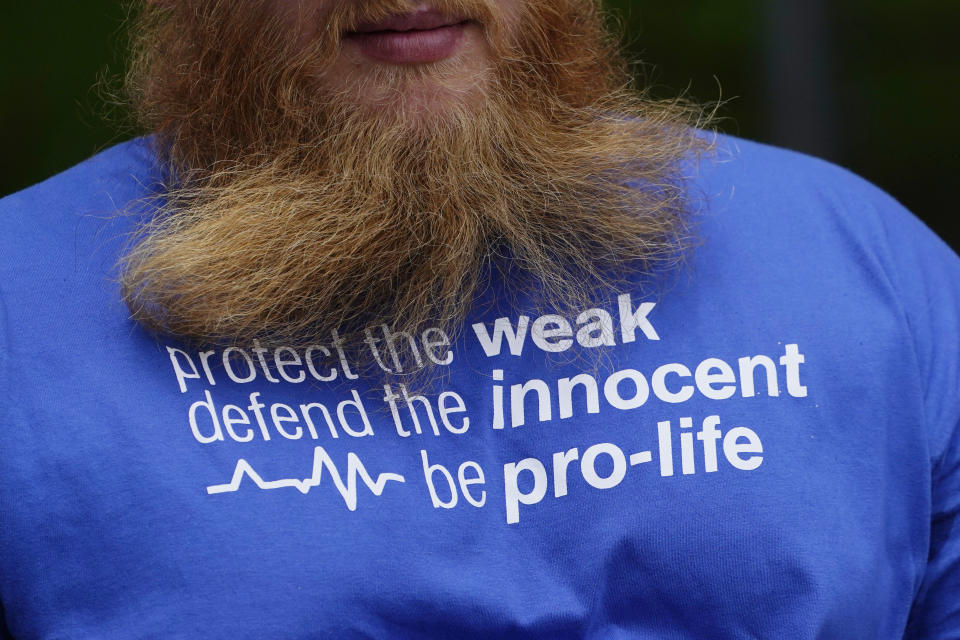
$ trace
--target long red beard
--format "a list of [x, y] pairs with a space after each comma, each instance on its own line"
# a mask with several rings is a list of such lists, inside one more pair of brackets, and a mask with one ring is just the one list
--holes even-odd
[[[676, 104], [654, 104], [626, 89], [625, 74], [603, 25], [597, 2], [573, 0], [527, 3], [519, 40], [509, 41], [494, 21], [486, 31], [497, 60], [480, 100], [453, 101], [427, 119], [407, 117], [402, 109], [360, 109], [348, 92], [318, 94], [324, 71], [305, 62], [334, 49], [336, 37], [352, 21], [398, 11], [405, 2], [364, 0], [328, 17], [330, 26], [314, 43], [291, 50], [291, 38], [253, 6], [248, 14], [217, 3], [201, 3], [203, 20], [190, 19], [184, 9], [146, 19], [133, 80], [144, 124], [157, 131], [157, 147], [172, 176], [156, 215], [142, 227], [123, 263], [124, 297], [136, 319], [151, 330], [203, 344], [259, 343], [297, 347], [326, 340], [334, 328], [360, 353], [360, 333], [367, 325], [384, 323], [400, 332], [436, 327], [455, 335], [492, 272], [509, 270], [511, 291], [537, 306], [562, 312], [585, 307], [625, 283], [680, 259], [687, 237], [683, 161], [704, 147], [703, 139], [687, 126], [691, 111]], [[485, 0], [438, 2], [491, 23], [496, 13]], [[381, 78], [401, 88], [430, 69]]]

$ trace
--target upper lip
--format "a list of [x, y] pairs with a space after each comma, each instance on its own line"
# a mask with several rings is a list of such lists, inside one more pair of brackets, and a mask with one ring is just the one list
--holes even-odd
[[362, 23], [355, 29], [353, 33], [368, 33], [382, 31], [397, 31], [428, 30], [458, 24], [464, 19], [447, 15], [437, 10], [429, 8], [408, 13], [391, 16], [377, 22]]

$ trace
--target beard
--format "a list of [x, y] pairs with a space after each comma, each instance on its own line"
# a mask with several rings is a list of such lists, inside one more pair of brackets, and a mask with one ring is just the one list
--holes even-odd
[[333, 72], [342, 37], [357, 25], [412, 8], [405, 0], [365, 0], [341, 4], [313, 19], [317, 29], [294, 30], [264, 2], [245, 2], [242, 12], [226, 2], [150, 3], [133, 30], [136, 54], [128, 79], [140, 123], [151, 132], [167, 176], [151, 217], [138, 229], [121, 263], [123, 296], [134, 318], [147, 329], [198, 345], [259, 344], [300, 348], [327, 341], [334, 329], [360, 362], [363, 328], [381, 324], [412, 335], [434, 326], [454, 337], [485, 290], [501, 282], [504, 301], [569, 316], [680, 262], [690, 239], [683, 168], [708, 145], [689, 123], [700, 112], [679, 102], [655, 103], [630, 88], [629, 75], [597, 2], [590, 0], [527, 0], [521, 3], [516, 30], [501, 21], [494, 0], [441, 0], [431, 5], [450, 15], [467, 16], [481, 26], [490, 52], [488, 68], [468, 90], [453, 86], [459, 69], [453, 64], [394, 66], [343, 79]]

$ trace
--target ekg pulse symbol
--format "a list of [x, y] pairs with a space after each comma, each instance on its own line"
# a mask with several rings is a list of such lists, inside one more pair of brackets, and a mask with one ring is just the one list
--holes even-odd
[[389, 481], [405, 483], [405, 477], [395, 473], [383, 473], [378, 475], [376, 481], [372, 478], [357, 455], [352, 452], [348, 453], [347, 462], [347, 481], [345, 485], [335, 463], [321, 446], [317, 446], [314, 451], [312, 475], [303, 479], [294, 478], [265, 481], [261, 477], [245, 459], [238, 459], [230, 484], [210, 485], [206, 489], [209, 495], [238, 491], [244, 476], [248, 476], [256, 486], [263, 490], [293, 487], [306, 495], [312, 487], [320, 486], [324, 466], [325, 467], [349, 510], [355, 511], [357, 502], [357, 480], [358, 476], [375, 496], [380, 496]]

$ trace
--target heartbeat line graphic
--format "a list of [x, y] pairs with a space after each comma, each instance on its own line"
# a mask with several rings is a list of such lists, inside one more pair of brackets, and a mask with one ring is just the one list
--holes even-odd
[[347, 482], [345, 486], [337, 467], [323, 447], [317, 446], [314, 451], [312, 475], [303, 479], [294, 478], [265, 481], [261, 477], [245, 459], [239, 459], [230, 483], [210, 486], [206, 487], [208, 494], [216, 494], [238, 491], [244, 476], [249, 476], [255, 485], [264, 490], [293, 487], [306, 495], [312, 487], [320, 486], [323, 469], [325, 467], [349, 510], [355, 511], [357, 506], [357, 480], [358, 474], [370, 491], [377, 496], [381, 496], [388, 481], [405, 482], [405, 477], [395, 473], [383, 473], [378, 475], [376, 481], [372, 478], [357, 455], [352, 452], [348, 453], [347, 462]]

